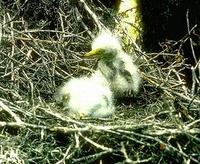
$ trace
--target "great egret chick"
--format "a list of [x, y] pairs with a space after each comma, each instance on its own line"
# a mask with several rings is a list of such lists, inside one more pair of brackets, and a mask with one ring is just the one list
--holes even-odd
[[113, 96], [111, 90], [102, 77], [101, 73], [97, 71], [93, 74], [90, 78], [86, 77], [75, 78], [71, 79], [62, 86], [58, 91], [56, 95], [56, 98], [58, 102], [62, 102], [64, 106], [64, 107], [68, 109], [70, 115], [82, 116], [89, 116], [98, 118], [107, 117], [113, 114], [115, 110], [115, 108], [113, 104]]
[[85, 59], [86, 57], [88, 58], [95, 57], [99, 59], [98, 63], [97, 70], [100, 70], [110, 84], [112, 91], [119, 95], [124, 92], [128, 91], [128, 92], [132, 91], [135, 93], [137, 93], [139, 89], [140, 81], [141, 81], [137, 66], [133, 63], [133, 60], [131, 56], [124, 52], [120, 43], [118, 39], [113, 35], [109, 32], [103, 32], [101, 33], [93, 40], [92, 45], [92, 50], [84, 55]]

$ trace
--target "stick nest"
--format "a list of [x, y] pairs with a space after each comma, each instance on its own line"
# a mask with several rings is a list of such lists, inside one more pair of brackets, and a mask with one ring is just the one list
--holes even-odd
[[[51, 0], [31, 1], [23, 2], [12, 0], [1, 2], [2, 9], [0, 13], [1, 22], [0, 27], [0, 125], [1, 132], [0, 139], [0, 162], [5, 163], [94, 163], [173, 163], [198, 163], [200, 159], [200, 101], [198, 92], [200, 87], [198, 79], [200, 66], [198, 61], [194, 67], [186, 65], [181, 53], [181, 41], [166, 43], [162, 53], [145, 53], [140, 48], [131, 38], [123, 28], [122, 21], [109, 9], [99, 2], [85, 1], [62, 0], [56, 1]], [[117, 112], [112, 118], [104, 119], [81, 118], [77, 119], [68, 117], [65, 111], [56, 104], [53, 96], [57, 87], [70, 78], [90, 74], [97, 61], [86, 61], [81, 58], [82, 54], [90, 50], [91, 40], [98, 31], [101, 26], [116, 30], [112, 30], [123, 38], [123, 47], [129, 53], [135, 56], [143, 81], [139, 95], [116, 100]], [[193, 86], [191, 90], [186, 88], [182, 70], [189, 66], [193, 71]], [[163, 61], [159, 62], [161, 57]]]

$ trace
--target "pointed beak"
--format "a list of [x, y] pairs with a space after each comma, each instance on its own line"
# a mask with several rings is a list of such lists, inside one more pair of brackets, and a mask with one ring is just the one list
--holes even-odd
[[100, 55], [103, 55], [104, 50], [100, 48], [98, 48], [93, 50], [92, 50], [89, 52], [83, 55], [84, 58], [98, 58], [102, 56]]

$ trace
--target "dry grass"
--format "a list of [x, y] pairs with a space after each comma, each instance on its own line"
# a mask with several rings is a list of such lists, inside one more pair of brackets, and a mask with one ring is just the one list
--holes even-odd
[[[124, 44], [125, 49], [136, 56], [143, 80], [140, 92], [137, 96], [116, 101], [117, 111], [113, 118], [105, 119], [93, 119], [89, 118], [77, 119], [68, 117], [65, 111], [55, 104], [53, 96], [56, 89], [62, 82], [72, 77], [90, 73], [94, 66], [96, 61], [85, 61], [80, 56], [90, 49], [91, 38], [103, 25], [111, 29], [120, 22], [100, 3], [94, 4], [87, 0], [87, 5], [84, 1], [62, 0], [58, 1], [56, 5], [52, 5], [52, 1], [40, 1], [35, 10], [32, 3], [28, 1], [23, 4], [15, 0], [4, 3], [0, 12], [0, 86], [0, 127], [1, 131], [0, 138], [0, 163], [7, 163], [113, 163], [198, 163], [200, 159], [200, 100], [198, 92], [200, 88], [198, 77], [200, 73], [200, 62], [193, 69], [193, 90], [188, 90], [182, 77], [181, 70], [185, 67], [184, 60], [179, 54], [182, 49], [169, 50], [169, 46], [161, 52], [152, 54], [145, 53], [127, 36], [126, 32], [122, 27], [119, 32], [122, 37], [129, 38]], [[159, 58], [165, 59], [166, 62], [158, 63]], [[42, 13], [43, 18], [38, 17]], [[182, 45], [180, 41], [176, 45]]]

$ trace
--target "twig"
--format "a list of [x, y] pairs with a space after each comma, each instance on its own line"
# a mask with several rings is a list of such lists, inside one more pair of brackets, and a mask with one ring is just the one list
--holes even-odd
[[[197, 86], [196, 85], [197, 83], [199, 88], [200, 86], [200, 82], [196, 74], [197, 68], [199, 68], [195, 66], [194, 68], [192, 65], [191, 69], [192, 73], [192, 83], [191, 94], [194, 95], [195, 94], [195, 90]], [[199, 61], [198, 63], [195, 65], [198, 65]]]
[[[34, 38], [34, 41], [41, 43], [54, 44], [61, 44], [68, 45], [68, 42], [59, 41], [51, 40], [46, 40], [38, 39]], [[32, 38], [24, 37], [13, 36], [13, 37], [15, 40], [28, 41], [33, 41], [33, 39]], [[6, 35], [2, 36], [3, 39], [9, 39], [10, 37]]]
[[81, 22], [82, 25], [87, 32], [90, 36], [92, 38], [94, 38], [95, 37], [86, 25], [83, 21], [81, 17], [81, 15], [78, 9], [75, 9], [76, 13], [77, 17], [76, 15], [78, 21]]
[[98, 19], [98, 18], [94, 12], [92, 12], [92, 11], [89, 7], [85, 2], [84, 0], [79, 0], [83, 5], [85, 9], [90, 15], [93, 19], [97, 26], [100, 32], [104, 26], [105, 29], [105, 27]]
[[110, 152], [110, 153], [114, 151], [112, 148], [107, 147], [103, 145], [101, 145], [95, 142], [87, 137], [83, 136], [82, 133], [78, 132], [79, 135], [88, 142], [94, 146], [98, 149], [100, 149], [104, 151]]
[[52, 116], [60, 120], [71, 123], [76, 124], [82, 126], [86, 125], [85, 124], [81, 122], [79, 122], [70, 118], [71, 117], [64, 116], [59, 113], [55, 112], [52, 111], [46, 108], [44, 108], [40, 107], [39, 109], [43, 110], [43, 112], [44, 112], [51, 115]]
[[124, 144], [122, 142], [121, 152], [123, 153], [126, 160], [126, 163], [133, 163], [133, 161], [128, 157]]
[[186, 125], [187, 128], [189, 128], [195, 124], [199, 123], [200, 121], [200, 119], [198, 119]]
[[91, 155], [86, 156], [76, 159], [72, 159], [72, 164], [77, 163], [77, 164], [82, 163], [91, 163], [95, 161], [101, 157], [105, 155], [111, 153], [108, 151], [102, 151], [102, 152]]
[[[188, 9], [186, 13], [187, 27], [189, 36], [190, 44], [192, 52], [193, 57], [195, 62], [196, 65], [197, 63], [197, 61], [193, 46], [193, 42], [191, 36], [190, 26], [189, 19], [189, 11]], [[196, 24], [195, 26], [197, 26]]]
[[122, 142], [121, 152], [123, 153], [126, 160], [124, 161], [128, 164], [137, 164], [150, 162], [153, 158], [151, 157], [147, 159], [140, 160], [138, 159], [135, 161], [134, 161], [128, 157], [128, 155], [125, 148], [124, 144]]
[[0, 23], [0, 44], [2, 39], [3, 34], [2, 27], [2, 23]]
[[186, 159], [191, 159], [193, 161], [197, 163], [199, 163], [198, 160], [194, 159], [196, 158], [190, 157], [185, 153], [183, 152], [180, 152], [178, 149], [171, 145], [164, 142], [158, 138], [157, 137], [153, 137], [151, 136], [147, 133], [149, 135], [137, 134], [139, 133], [134, 133], [134, 135], [139, 136], [143, 138], [146, 138], [157, 142], [161, 144], [166, 145], [166, 149], [169, 150], [171, 149], [172, 150], [175, 152], [176, 152], [184, 157], [188, 158]]
[[9, 110], [11, 109], [7, 106], [1, 101], [0, 102], [0, 107], [7, 112], [15, 119], [16, 123], [20, 125], [21, 123], [22, 125], [22, 122], [20, 118], [21, 117], [19, 117], [13, 112], [11, 111], [13, 110]]
[[[64, 154], [62, 159], [55, 163], [56, 164], [61, 164], [65, 163], [65, 160], [68, 160], [69, 156], [69, 153], [72, 148], [72, 145], [70, 145]], [[68, 158], [67, 159], [67, 157], [68, 157]]]

